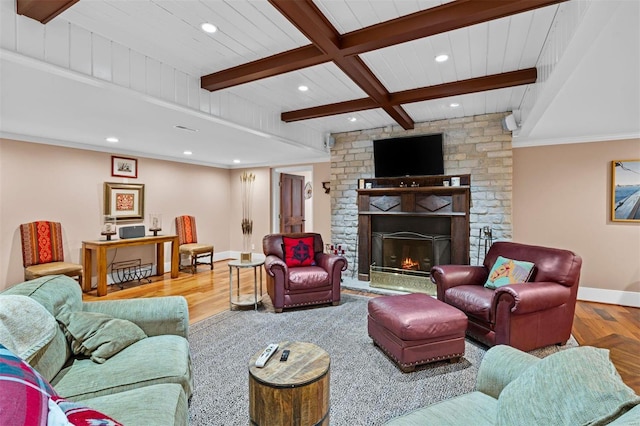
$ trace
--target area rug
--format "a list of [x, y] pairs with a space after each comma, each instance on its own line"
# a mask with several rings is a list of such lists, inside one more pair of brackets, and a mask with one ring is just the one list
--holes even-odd
[[[330, 376], [330, 424], [335, 426], [380, 425], [390, 419], [420, 407], [472, 391], [474, 387], [479, 365], [488, 348], [467, 338], [464, 358], [459, 363], [439, 362], [420, 367], [414, 373], [402, 373], [372, 342], [368, 335], [366, 322], [368, 297], [356, 295], [342, 295], [341, 305], [296, 310], [275, 314], [267, 296], [259, 311], [237, 311], [225, 312], [195, 324], [191, 327], [189, 337], [192, 352], [194, 391], [190, 407], [190, 426], [226, 425], [249, 425], [248, 362], [252, 355], [264, 349], [268, 344], [283, 341], [304, 341], [313, 343], [325, 349], [331, 357]], [[540, 357], [577, 345], [573, 337], [565, 347], [552, 346], [530, 352]]]

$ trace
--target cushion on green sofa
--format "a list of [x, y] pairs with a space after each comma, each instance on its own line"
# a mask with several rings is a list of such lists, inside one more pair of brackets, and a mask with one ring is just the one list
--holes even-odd
[[[54, 317], [65, 308], [74, 311], [82, 310], [82, 293], [79, 285], [74, 279], [63, 275], [56, 275], [43, 277], [18, 284], [2, 292], [2, 295], [20, 295], [27, 296], [41, 304]], [[69, 346], [60, 328], [56, 326], [56, 333], [52, 341], [45, 345], [28, 359], [29, 364], [50, 381], [55, 377], [71, 355]]]
[[[70, 353], [67, 342], [53, 316], [42, 304], [28, 296], [19, 293], [24, 290], [22, 284], [0, 294], [0, 341], [39, 372], [49, 382], [60, 370], [68, 358]], [[34, 288], [34, 284], [29, 284], [27, 293], [31, 293]], [[35, 286], [39, 286], [46, 280], [41, 278]]]
[[427, 425], [450, 426], [489, 425], [495, 422], [497, 407], [497, 400], [481, 392], [476, 391], [439, 402], [429, 406], [415, 410], [409, 413], [391, 420], [384, 425], [388, 426], [423, 426]]
[[21, 295], [6, 295], [0, 294], [0, 342], [22, 359], [28, 360], [46, 345], [52, 341], [57, 331], [57, 324], [54, 318], [41, 304], [27, 296]]
[[523, 372], [520, 376], [505, 387], [498, 400], [497, 420], [499, 425], [510, 425], [521, 424], [523, 419], [527, 419], [527, 425], [550, 425], [555, 424], [578, 425], [597, 425], [606, 424], [640, 403], [640, 398], [621, 379], [613, 364], [609, 361], [608, 350], [588, 346], [569, 349], [550, 355]]
[[74, 358], [51, 382], [61, 396], [74, 401], [121, 392], [125, 390], [161, 383], [176, 383], [182, 386], [187, 397], [191, 396], [191, 370], [188, 341], [181, 336], [169, 335], [147, 337], [129, 346], [116, 354], [103, 364], [98, 364], [89, 359]]
[[74, 279], [64, 275], [53, 275], [39, 278], [21, 283], [6, 290], [2, 294], [16, 294], [28, 296], [40, 303], [43, 306], [55, 317], [59, 314], [64, 307], [68, 308], [70, 312], [82, 311], [82, 292], [80, 287]]
[[188, 401], [180, 385], [174, 384], [158, 384], [134, 389], [116, 394], [82, 400], [81, 403], [96, 409], [106, 414], [125, 425], [182, 426], [186, 426], [188, 418]]
[[70, 344], [72, 351], [75, 355], [88, 355], [95, 363], [103, 363], [108, 359], [130, 345], [147, 337], [145, 333], [135, 324], [131, 321], [115, 318], [104, 314], [92, 312], [63, 312], [56, 318]]

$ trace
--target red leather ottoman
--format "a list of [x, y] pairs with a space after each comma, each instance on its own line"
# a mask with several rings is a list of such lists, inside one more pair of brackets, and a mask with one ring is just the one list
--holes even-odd
[[417, 365], [448, 359], [455, 363], [465, 353], [465, 333], [467, 326], [467, 317], [463, 312], [426, 294], [416, 293], [415, 294], [384, 296], [371, 299], [368, 303], [368, 333], [374, 343], [396, 362], [403, 372], [413, 371]]

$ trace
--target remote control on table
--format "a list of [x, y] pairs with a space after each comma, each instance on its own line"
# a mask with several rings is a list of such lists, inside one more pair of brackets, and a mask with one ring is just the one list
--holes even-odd
[[263, 352], [258, 358], [255, 363], [256, 367], [260, 368], [264, 367], [267, 362], [270, 358], [276, 351], [279, 345], [277, 344], [270, 344]]
[[290, 350], [286, 349], [288, 350], [284, 350], [281, 356], [280, 361], [282, 362], [287, 361], [290, 351]]

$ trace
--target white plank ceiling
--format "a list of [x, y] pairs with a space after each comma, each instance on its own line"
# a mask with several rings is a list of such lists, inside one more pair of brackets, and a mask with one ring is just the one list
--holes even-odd
[[[145, 98], [136, 100], [134, 113], [147, 128], [130, 129], [140, 141], [124, 149], [135, 153], [185, 161], [176, 149], [170, 149], [171, 141], [152, 117], [163, 116], [163, 121], [174, 123], [188, 122], [202, 130], [192, 149], [200, 154], [196, 162], [225, 167], [243, 167], [281, 162], [326, 161], [329, 155], [315, 144], [296, 143], [296, 134], [314, 135], [321, 138], [328, 133], [387, 126], [397, 124], [383, 111], [378, 109], [309, 120], [293, 124], [268, 123], [269, 130], [265, 131], [265, 118], [241, 116], [254, 113], [239, 105], [235, 108], [216, 107], [212, 101], [203, 108], [203, 95], [199, 92], [199, 77], [309, 44], [308, 40], [266, 0], [81, 0], [45, 26], [20, 16], [3, 17], [3, 24], [13, 22], [15, 29], [3, 29], [3, 49], [89, 74], [107, 82], [134, 88], [145, 84], [146, 93], [193, 108], [170, 108]], [[535, 67], [561, 5], [547, 7], [362, 54], [361, 58], [390, 93], [505, 72]], [[214, 99], [244, 99], [277, 115], [282, 112], [367, 97], [365, 93], [332, 62], [214, 92]], [[21, 69], [17, 68], [11, 73], [4, 73], [2, 85], [15, 85], [16, 98], [22, 93], [23, 102], [38, 102], [38, 96], [48, 99], [42, 112], [43, 129], [25, 128], [29, 121], [20, 115], [24, 109], [6, 99], [3, 104], [1, 130], [6, 134], [77, 142], [73, 125], [64, 121], [69, 114], [80, 121], [83, 109], [56, 102], [44, 84], [32, 99], [27, 98]], [[447, 3], [433, 0], [315, 0], [315, 4], [341, 34]], [[526, 86], [510, 88], [402, 105], [415, 122], [518, 110], [525, 96]], [[83, 38], [73, 36], [82, 32], [90, 33], [88, 44], [94, 59], [90, 65], [80, 65], [68, 51], [58, 54], [46, 48], [56, 31], [69, 40], [70, 50]], [[100, 117], [90, 117], [97, 134], [89, 135], [90, 129], [83, 129], [83, 142], [103, 140], [109, 126], [116, 126], [125, 133], [130, 122], [120, 120], [116, 99], [112, 111], [102, 104]], [[243, 124], [245, 133], [263, 140], [244, 143], [242, 134], [229, 137], [231, 144], [211, 146], [211, 139], [220, 139], [221, 130], [214, 130], [221, 120]], [[62, 85], [69, 91], [77, 90], [76, 95], [66, 97], [96, 96], [99, 103], [100, 92], [73, 88], [82, 83], [72, 81]], [[27, 26], [46, 40], [40, 53], [40, 43], [26, 41], [25, 30]], [[57, 109], [58, 129], [45, 118], [47, 108]], [[199, 27], [204, 22], [214, 23], [219, 31], [207, 35]], [[449, 61], [437, 64], [433, 58], [442, 52], [450, 55]], [[5, 16], [14, 0], [1, 0]], [[148, 72], [140, 74], [135, 66], [142, 61]], [[297, 91], [299, 85], [309, 86], [308, 92]], [[203, 111], [214, 116], [214, 121], [203, 117]], [[239, 166], [232, 164], [235, 158], [244, 158]], [[115, 96], [121, 91], [111, 90], [109, 96]], [[95, 102], [85, 97], [86, 105]], [[452, 101], [461, 106], [450, 108]]]

